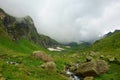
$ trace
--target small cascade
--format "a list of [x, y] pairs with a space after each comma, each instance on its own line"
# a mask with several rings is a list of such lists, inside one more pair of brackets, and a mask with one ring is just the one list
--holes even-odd
[[70, 72], [69, 68], [68, 70], [67, 68], [66, 73], [70, 78], [70, 80], [80, 80], [79, 77], [77, 77], [74, 73]]

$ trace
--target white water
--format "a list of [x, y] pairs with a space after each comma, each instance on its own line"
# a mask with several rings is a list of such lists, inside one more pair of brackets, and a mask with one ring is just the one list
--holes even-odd
[[68, 68], [66, 71], [66, 74], [70, 76], [70, 80], [81, 80], [75, 75], [73, 74], [75, 73], [70, 72]]

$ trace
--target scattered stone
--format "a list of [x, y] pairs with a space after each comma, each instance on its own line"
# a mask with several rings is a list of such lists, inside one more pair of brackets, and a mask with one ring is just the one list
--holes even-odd
[[114, 57], [110, 57], [107, 59], [111, 62], [115, 61], [115, 58]]
[[0, 74], [0, 77], [2, 77], [2, 74]]
[[104, 55], [100, 55], [100, 58], [103, 59], [104, 57]]
[[16, 62], [8, 61], [5, 63], [10, 64], [17, 66], [19, 64]]
[[0, 80], [7, 80], [3, 77], [0, 77]]
[[48, 62], [53, 61], [52, 57], [44, 52], [42, 51], [34, 51], [31, 56], [34, 58], [40, 59], [46, 62]]
[[72, 58], [79, 58], [78, 54], [74, 53], [71, 57]]
[[42, 64], [41, 67], [42, 68], [47, 70], [56, 71], [56, 64], [55, 63], [51, 61], [52, 62], [47, 62]]
[[91, 51], [90, 52], [90, 56], [95, 56], [97, 54], [95, 52]]
[[17, 55], [14, 55], [11, 57], [16, 58], [17, 58]]
[[94, 77], [92, 76], [88, 76], [83, 79], [85, 80], [94, 80]]
[[86, 62], [90, 62], [93, 58], [91, 56], [87, 56], [86, 58]]

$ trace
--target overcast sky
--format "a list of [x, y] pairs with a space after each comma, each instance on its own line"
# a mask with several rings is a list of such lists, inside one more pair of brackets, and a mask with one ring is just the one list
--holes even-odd
[[105, 34], [110, 31], [114, 31], [116, 29], [120, 29], [120, 0], [0, 0], [0, 7], [2, 8], [8, 13], [17, 17], [22, 17], [28, 15], [32, 17], [39, 33], [41, 33], [47, 35], [60, 42], [69, 42], [73, 41], [77, 42], [82, 41], [92, 41], [98, 39], [101, 35]]

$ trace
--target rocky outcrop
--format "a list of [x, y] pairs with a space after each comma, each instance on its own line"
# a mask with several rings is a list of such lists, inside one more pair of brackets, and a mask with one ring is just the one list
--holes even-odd
[[44, 52], [42, 51], [34, 51], [31, 55], [31, 57], [42, 60], [45, 62], [49, 62], [53, 61], [52, 57]]
[[3, 27], [5, 32], [9, 35], [12, 40], [15, 41], [22, 39], [26, 39], [35, 43], [46, 48], [51, 47], [55, 47], [59, 45], [61, 45], [56, 41], [47, 36], [39, 34], [38, 33], [36, 29], [33, 21], [31, 17], [27, 16], [23, 18], [16, 18], [7, 14], [1, 9], [0, 10], [0, 25], [4, 25], [2, 26], [0, 26], [1, 27]]
[[[97, 75], [100, 75], [101, 73], [106, 73], [109, 70], [109, 67], [108, 64], [104, 60], [92, 60], [93, 61], [85, 62], [85, 63], [82, 63], [77, 66], [77, 67], [72, 68], [73, 66], [71, 66], [70, 70], [74, 73], [79, 76], [86, 77], [86, 76], [97, 76]], [[71, 68], [72, 68], [72, 69]]]
[[47, 62], [41, 65], [41, 68], [46, 69], [44, 70], [56, 71], [56, 64], [52, 61], [48, 62]]
[[94, 76], [98, 75], [98, 72], [96, 68], [97, 65], [96, 62], [92, 61], [91, 62], [87, 62], [80, 65], [79, 65], [78, 69], [74, 72], [79, 75], [79, 74], [83, 76]]
[[77, 71], [75, 72], [78, 74], [80, 74], [84, 76], [96, 76], [102, 73], [106, 73], [108, 70], [109, 69], [107, 63], [103, 60], [98, 60], [96, 61], [92, 61], [84, 63], [78, 67]]
[[56, 66], [55, 62], [54, 62], [52, 57], [44, 52], [42, 51], [34, 51], [31, 55], [32, 58], [40, 59], [41, 60], [45, 62], [45, 64], [44, 62], [41, 66], [40, 64], [40, 67], [46, 70], [55, 71], [56, 71]]

